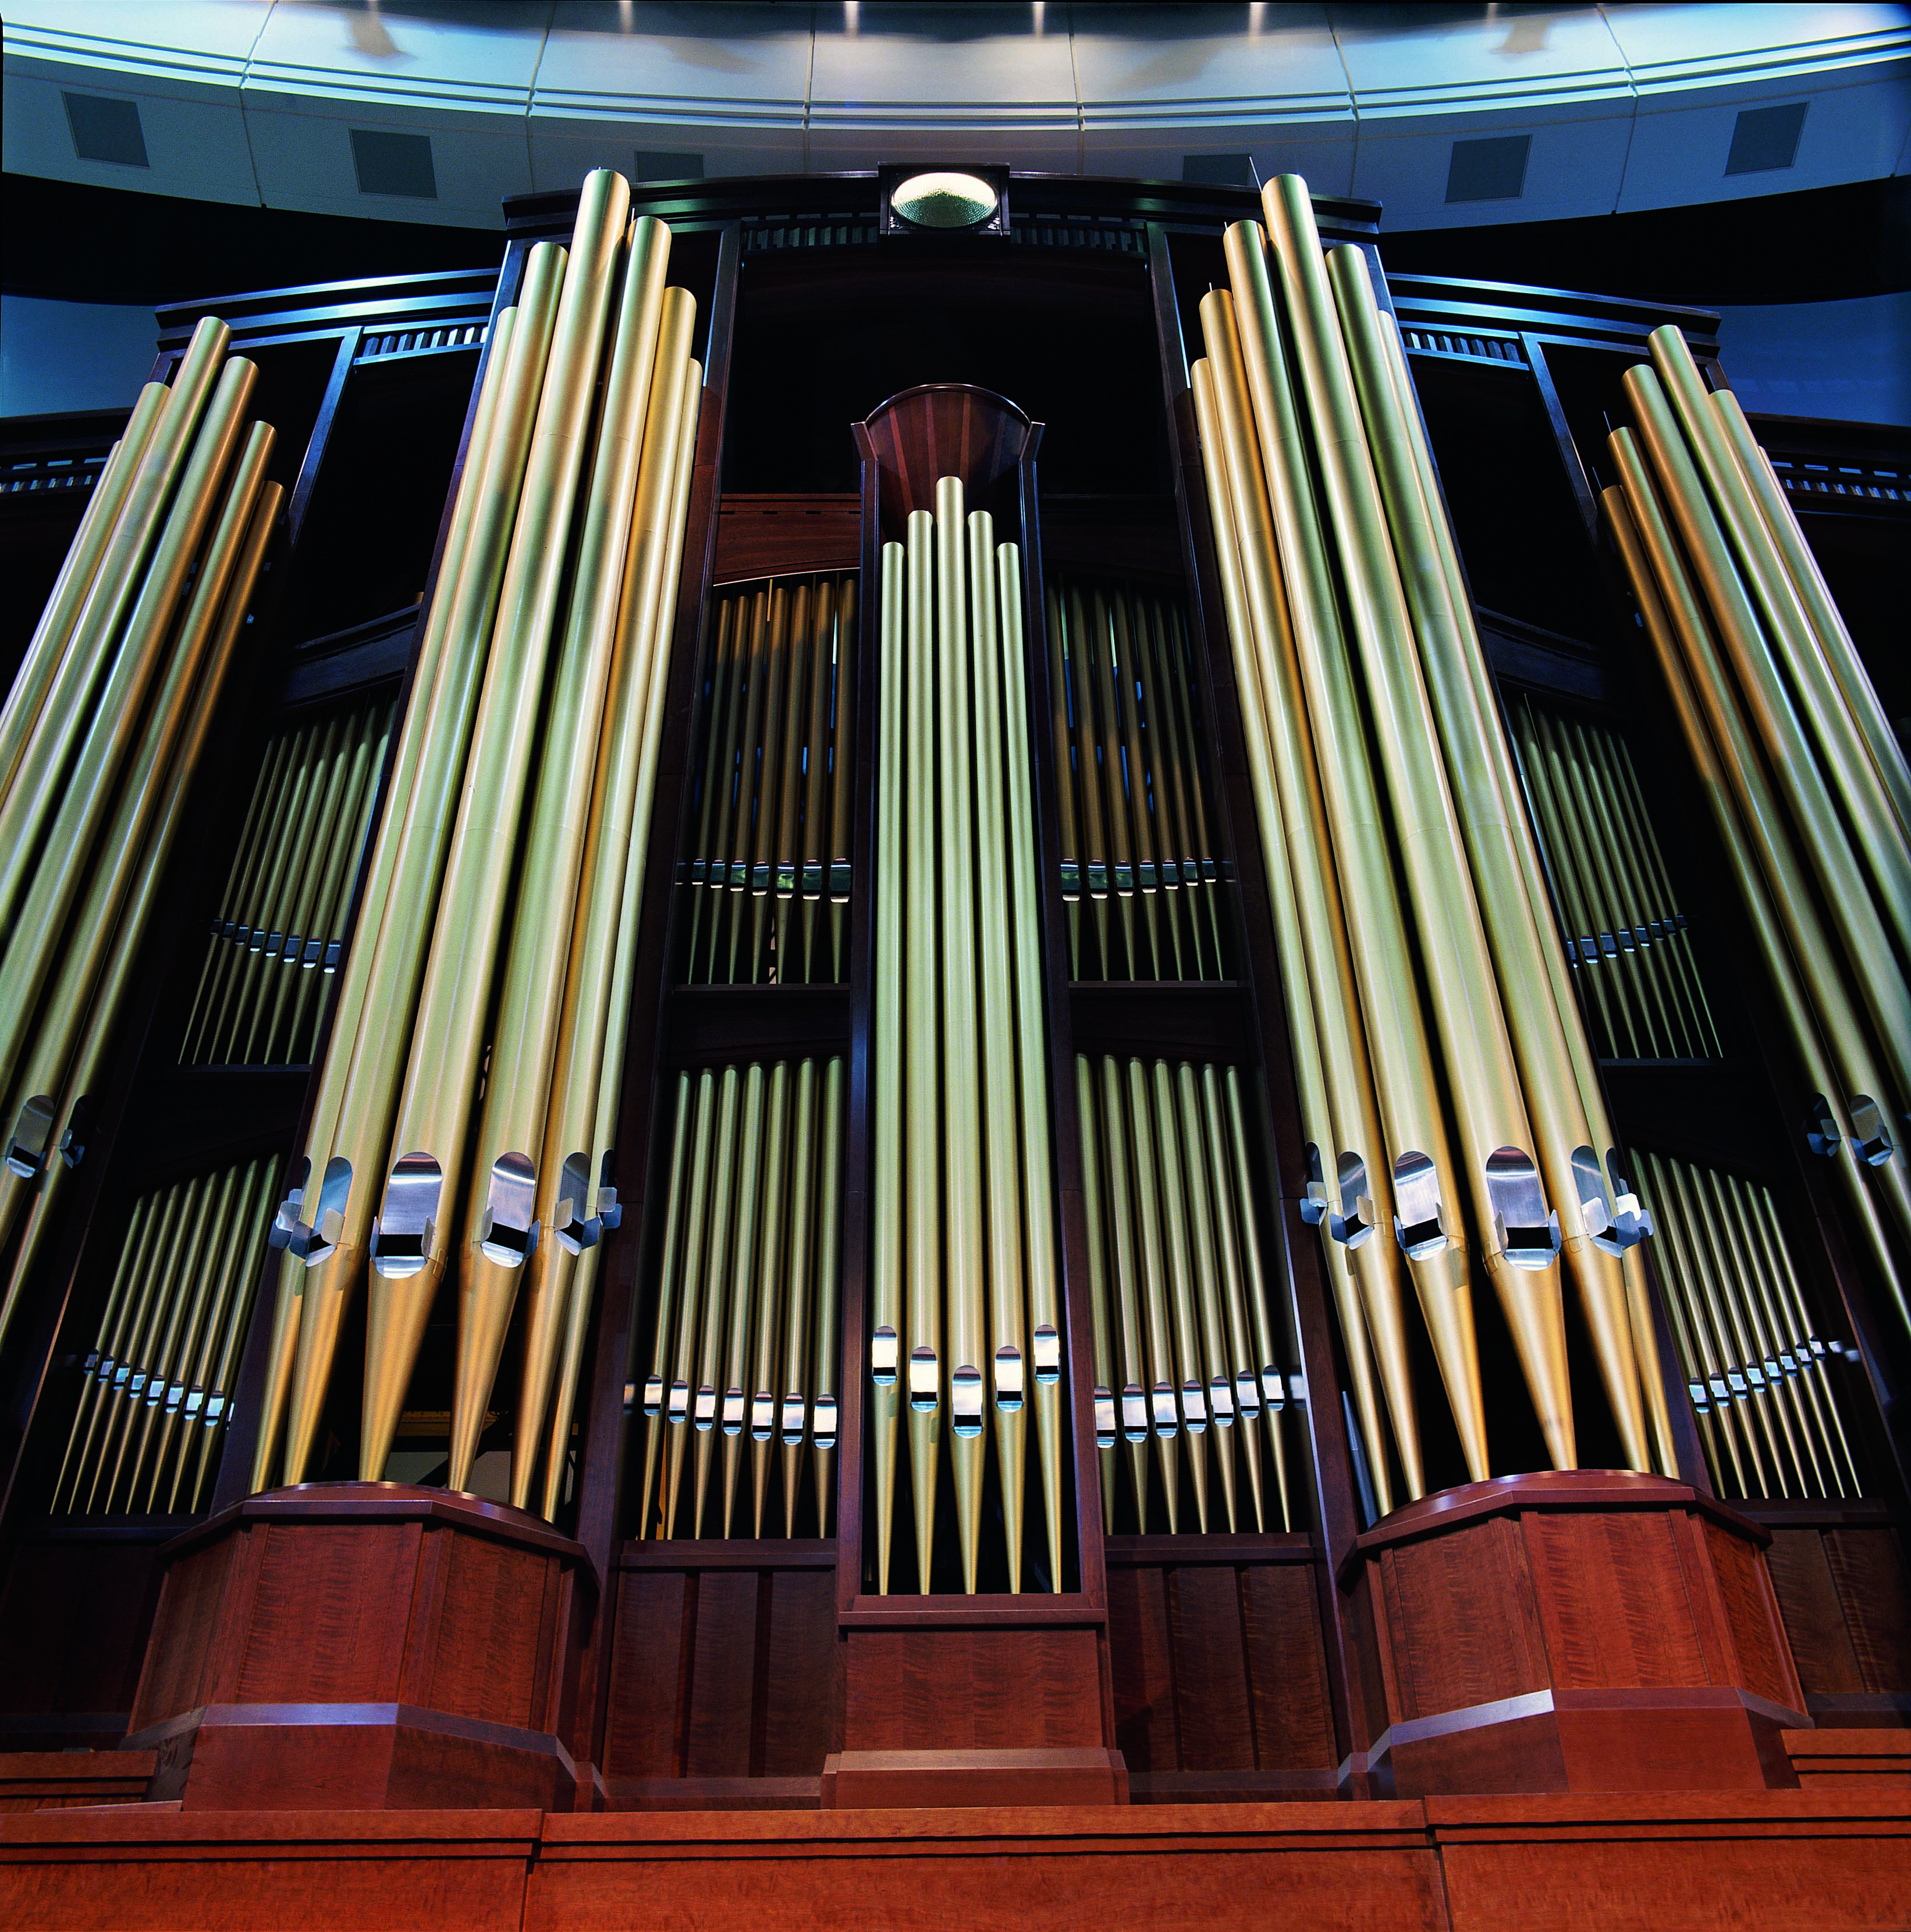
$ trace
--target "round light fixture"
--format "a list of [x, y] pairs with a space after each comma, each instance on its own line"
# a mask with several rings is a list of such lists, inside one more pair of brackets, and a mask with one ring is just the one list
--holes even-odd
[[988, 182], [971, 173], [938, 170], [909, 176], [896, 184], [890, 196], [892, 212], [914, 226], [951, 231], [977, 226], [995, 213], [998, 203], [998, 191]]

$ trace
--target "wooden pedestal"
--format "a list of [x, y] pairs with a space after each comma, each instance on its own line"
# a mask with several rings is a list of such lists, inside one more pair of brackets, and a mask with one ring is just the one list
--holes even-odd
[[1804, 1702], [1762, 1552], [1768, 1533], [1684, 1484], [1629, 1472], [1574, 1472], [1516, 1477], [1460, 1487], [1402, 1509], [1360, 1539], [1346, 1579], [1372, 1618], [1388, 1726], [1366, 1758], [1377, 1793], [1402, 1796], [1448, 1793], [1647, 1791], [1796, 1786], [1780, 1732], [1803, 1721]]
[[538, 1519], [478, 1498], [394, 1484], [311, 1484], [260, 1496], [215, 1516], [163, 1552], [167, 1568], [126, 1744], [159, 1754], [152, 1795], [196, 1810], [569, 1806], [574, 1766], [558, 1738], [573, 1624], [594, 1583], [584, 1552]]

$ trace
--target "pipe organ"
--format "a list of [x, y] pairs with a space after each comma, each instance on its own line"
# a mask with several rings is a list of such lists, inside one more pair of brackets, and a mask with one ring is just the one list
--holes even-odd
[[[1911, 1708], [1901, 1424], [1911, 1249], [1911, 770], [1764, 424], [1738, 406], [1696, 310], [1384, 274], [1372, 209], [1279, 176], [1261, 191], [978, 172], [973, 232], [890, 220], [891, 174], [659, 185], [608, 172], [509, 205], [502, 269], [166, 310], [160, 366], [101, 460], [0, 721], [0, 1375], [9, 1470], [0, 1516], [0, 1718], [32, 1746], [152, 1757], [146, 1795], [198, 1808], [660, 1810], [1334, 1802], [1554, 1792], [1593, 1805], [1705, 1786], [1765, 1803], [1822, 1732], [1889, 1731]], [[110, 1655], [70, 1601], [82, 1564], [127, 1604]], [[365, 509], [383, 464], [438, 527]], [[28, 1669], [52, 1603], [76, 1634], [60, 1672]]]

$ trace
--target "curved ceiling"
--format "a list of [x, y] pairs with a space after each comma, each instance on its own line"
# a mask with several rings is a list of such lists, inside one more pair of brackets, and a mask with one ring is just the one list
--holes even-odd
[[1379, 200], [1389, 230], [1540, 220], [1682, 206], [1879, 178], [1911, 169], [1911, 8], [1898, 5], [1398, 6], [816, 4], [682, 5], [586, 0], [9, 0], [4, 25], [4, 166], [19, 173], [194, 198], [316, 212], [496, 227], [502, 196], [571, 186], [597, 165], [661, 179], [692, 174], [824, 172], [902, 159], [991, 161], [1062, 172], [1219, 180], [1295, 170], [1320, 191]]

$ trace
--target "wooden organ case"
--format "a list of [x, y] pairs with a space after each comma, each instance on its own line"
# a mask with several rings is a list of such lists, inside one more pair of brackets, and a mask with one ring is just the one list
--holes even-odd
[[[1544, 889], [1646, 1242], [1658, 1466], [1629, 1466], [1576, 1303], [1562, 1318], [1580, 1466], [1558, 1468], [1522, 1384], [1525, 1358], [1480, 1276], [1474, 1370], [1492, 1427], [1483, 1471], [1414, 1328], [1396, 1382], [1318, 1225], [1338, 1181], [1306, 1124], [1306, 969], [1283, 936], [1193, 368], [1246, 192], [1003, 176], [1000, 232], [905, 234], [890, 218], [886, 176], [644, 186], [632, 207], [670, 224], [670, 282], [694, 298], [686, 352], [701, 365], [656, 674], [647, 847], [638, 834], [614, 1099], [614, 1198], [553, 1424], [527, 1444], [514, 1409], [521, 1306], [468, 1426], [448, 1286], [421, 1317], [401, 1412], [374, 1469], [360, 1467], [356, 1372], [335, 1372], [314, 1400], [302, 1481], [258, 1480], [280, 1346], [264, 1230], [308, 1139], [374, 844], [472, 452], [484, 447], [479, 382], [542, 244], [571, 238], [578, 198], [509, 204], [502, 271], [280, 292], [162, 311], [162, 380], [203, 312], [256, 364], [286, 496], [236, 676], [222, 703], [62, 1216], [0, 1354], [7, 1488], [0, 1508], [0, 1779], [20, 1808], [144, 1799], [178, 1816], [430, 1810], [532, 1822], [547, 1912], [656, 1880], [657, 1814], [696, 1814], [704, 1858], [770, 1841], [709, 1814], [934, 1812], [938, 1832], [1071, 1839], [1070, 1856], [1312, 1843], [1403, 1861], [1409, 1890], [1448, 1822], [1553, 1839], [1579, 1821], [1706, 1816], [1715, 1836], [1803, 1831], [1836, 1796], [1884, 1845], [1903, 1831], [1911, 1575], [1900, 1426], [1909, 1338], [1850, 1202], [1801, 1126], [1816, 1106], [1601, 511], [1624, 378], [1671, 323], [1720, 380], [1714, 318], [1562, 292], [1380, 271], [1376, 210], [1318, 199], [1322, 243], [1358, 251], [1409, 377]], [[1824, 479], [1892, 454], [1826, 446], [1825, 426], [1753, 422], [1893, 709], [1876, 561], [1901, 486], [1840, 507]], [[12, 456], [16, 549], [49, 579], [117, 422], [37, 424]], [[165, 1293], [176, 1250], [223, 1284], [196, 1314], [113, 1328], [136, 1288]], [[904, 818], [934, 790], [948, 844], [901, 856]], [[162, 1398], [151, 1462], [113, 1364]], [[310, 984], [286, 995], [273, 948], [318, 941]], [[909, 1230], [938, 1226], [943, 1270], [912, 1275]], [[348, 1308], [338, 1352], [364, 1351], [366, 1315]]]

